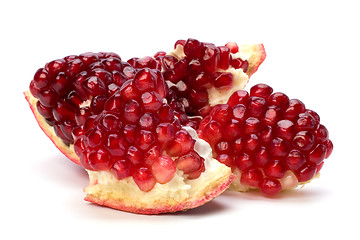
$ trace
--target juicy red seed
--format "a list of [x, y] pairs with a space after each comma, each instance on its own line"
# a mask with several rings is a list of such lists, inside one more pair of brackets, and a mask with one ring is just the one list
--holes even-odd
[[313, 178], [316, 173], [317, 169], [315, 164], [311, 163], [307, 163], [309, 164], [306, 164], [297, 171], [296, 170], [296, 175], [298, 179], [299, 182], [305, 182]]
[[315, 141], [315, 138], [313, 133], [309, 131], [299, 131], [295, 136], [292, 141], [292, 145], [297, 148], [301, 150], [306, 150], [304, 151], [310, 150], [313, 145]]
[[169, 55], [166, 55], [166, 57], [165, 55], [163, 59], [162, 57], [162, 65], [165, 70], [170, 70], [174, 69], [174, 66], [177, 61], [178, 63], [178, 59], [173, 56]]
[[122, 124], [121, 120], [116, 116], [112, 114], [106, 114], [106, 115], [102, 117], [100, 123], [99, 123], [105, 131], [110, 132], [117, 132], [121, 130]]
[[115, 70], [116, 71], [121, 71], [122, 69], [122, 63], [120, 59], [114, 57], [110, 57], [105, 59], [101, 62], [105, 65], [106, 70], [110, 71], [110, 72]]
[[312, 150], [309, 155], [309, 160], [317, 165], [321, 163], [325, 158], [326, 157], [326, 153], [327, 149], [325, 145], [321, 144], [319, 144], [315, 147], [316, 148]]
[[156, 139], [154, 134], [150, 131], [145, 130], [141, 130], [138, 134], [136, 141], [137, 145], [140, 149], [144, 151], [147, 150], [155, 143]]
[[288, 101], [288, 106], [284, 111], [284, 118], [288, 119], [292, 119], [296, 118], [299, 114], [305, 111], [305, 106], [300, 100], [296, 99], [292, 99]]
[[327, 139], [323, 144], [326, 146], [326, 150], [327, 149], [325, 158], [328, 158], [331, 154], [333, 150], [333, 144], [331, 140]]
[[72, 135], [72, 131], [75, 126], [75, 122], [71, 121], [65, 121], [60, 124], [59, 125], [60, 128], [66, 138], [71, 140], [72, 141], [74, 140]]
[[329, 135], [329, 133], [327, 129], [324, 125], [320, 124], [314, 132], [315, 138], [318, 141], [323, 142], [328, 139]]
[[186, 174], [188, 174], [197, 170], [201, 167], [201, 158], [196, 152], [192, 151], [188, 152], [190, 153], [180, 156], [176, 161], [176, 167], [180, 170], [184, 172]]
[[96, 171], [107, 171], [110, 169], [111, 163], [111, 158], [109, 154], [105, 149], [99, 148], [99, 149], [91, 151], [88, 156], [88, 161], [90, 166]]
[[270, 97], [268, 99], [268, 105], [274, 105], [281, 108], [286, 106], [289, 101], [289, 97], [283, 93], [279, 92], [277, 92], [270, 95]]
[[84, 80], [85, 81], [81, 84], [84, 88], [91, 96], [104, 95], [107, 93], [107, 88], [104, 82], [99, 78], [95, 76], [91, 76]]
[[187, 56], [191, 58], [199, 58], [202, 56], [203, 50], [203, 44], [200, 42], [198, 40], [189, 38], [186, 42], [184, 46], [184, 52], [186, 55]]
[[158, 65], [157, 61], [153, 58], [149, 56], [145, 56], [147, 57], [140, 58], [136, 60], [135, 67], [138, 68], [144, 68], [157, 69], [157, 65]]
[[94, 53], [88, 52], [86, 53], [80, 54], [79, 57], [86, 67], [91, 65], [93, 63], [99, 60], [99, 57]]
[[136, 130], [136, 125], [128, 124], [124, 126], [123, 132], [124, 136], [128, 143], [133, 144], [135, 141], [135, 137], [137, 129]]
[[49, 74], [49, 75], [54, 76], [63, 71], [66, 65], [66, 61], [63, 59], [58, 59], [50, 62], [45, 65], [45, 68]]
[[95, 120], [97, 117], [97, 115], [92, 115], [87, 118], [83, 127], [85, 133], [89, 131], [90, 130], [94, 129], [95, 125], [94, 126]]
[[238, 45], [234, 42], [229, 42], [224, 45], [229, 48], [231, 52], [232, 53], [234, 54], [238, 52], [239, 50], [239, 49]]
[[232, 148], [234, 152], [236, 155], [241, 153], [241, 152], [243, 148], [244, 142], [242, 138], [241, 137], [236, 139], [235, 139], [232, 145]]
[[223, 138], [224, 139], [228, 141], [232, 141], [234, 138], [238, 137], [238, 136], [241, 132], [241, 127], [240, 122], [234, 119], [233, 119], [229, 122], [224, 124]]
[[150, 130], [151, 130], [155, 127], [156, 121], [152, 113], [146, 112], [139, 120], [139, 125], [141, 129]]
[[149, 150], [144, 153], [143, 157], [143, 161], [145, 165], [150, 166], [154, 163], [154, 161], [160, 157], [161, 151], [160, 147], [158, 146], [154, 146], [149, 149]]
[[44, 90], [39, 93], [39, 100], [43, 106], [48, 107], [52, 107], [56, 104], [60, 97], [59, 96], [54, 90], [50, 88], [51, 89]]
[[29, 89], [31, 93], [35, 98], [39, 98], [40, 93], [40, 89], [36, 88], [34, 84], [34, 81], [33, 80], [30, 82]]
[[82, 138], [75, 140], [74, 145], [74, 151], [79, 157], [80, 155], [83, 151], [84, 151], [85, 147], [83, 143], [83, 142]]
[[230, 64], [230, 48], [226, 46], [220, 46], [218, 48], [220, 52], [220, 58], [218, 63], [218, 67], [221, 69], [225, 70], [229, 68]]
[[164, 122], [168, 122], [172, 120], [174, 118], [174, 114], [172, 109], [171, 108], [168, 104], [163, 104], [163, 106], [159, 109], [158, 113], [158, 117], [160, 120], [160, 121]]
[[84, 66], [83, 62], [79, 59], [75, 59], [73, 60], [68, 62], [65, 70], [66, 74], [71, 78], [73, 78], [77, 75], [84, 70]]
[[240, 170], [244, 170], [249, 168], [253, 165], [253, 161], [251, 160], [249, 155], [243, 152], [236, 156], [235, 157], [234, 162], [235, 160], [235, 164], [239, 169]]
[[127, 151], [126, 154], [126, 159], [128, 159], [133, 165], [137, 165], [141, 163], [142, 154], [140, 150], [134, 146], [130, 146]]
[[187, 67], [187, 71], [191, 73], [192, 74], [198, 74], [202, 71], [202, 67], [200, 62], [199, 59], [192, 59], [189, 63]]
[[159, 110], [161, 107], [163, 103], [163, 98], [156, 92], [145, 92], [145, 93], [141, 95], [141, 98], [144, 109], [151, 112], [155, 112]]
[[302, 113], [298, 115], [300, 116], [299, 117], [296, 122], [296, 128], [298, 131], [307, 130], [311, 130], [315, 128], [317, 124], [316, 120], [311, 114], [307, 113]]
[[194, 141], [189, 133], [185, 130], [180, 130], [175, 134], [173, 142], [169, 148], [168, 150], [168, 154], [171, 156], [179, 156], [185, 154], [191, 150], [194, 146]]
[[287, 155], [289, 150], [289, 144], [284, 140], [281, 138], [277, 137], [275, 138], [274, 138], [270, 144], [270, 154], [274, 157], [283, 157]]
[[152, 174], [150, 169], [146, 167], [140, 167], [136, 169], [135, 169], [133, 173], [133, 178], [135, 182], [141, 191], [147, 192], [151, 190], [155, 186], [156, 182], [156, 181]]
[[256, 117], [260, 117], [266, 110], [266, 101], [264, 98], [253, 96], [251, 96], [248, 101], [246, 106], [247, 108], [247, 113], [251, 116]]
[[[113, 71], [112, 73], [113, 83], [114, 83], [119, 87], [121, 87], [128, 79], [127, 77], [124, 73], [116, 71]], [[112, 84], [109, 84], [108, 89], [109, 87]]]
[[113, 175], [114, 175], [120, 180], [124, 178], [129, 177], [131, 174], [131, 167], [132, 167], [130, 162], [124, 159], [119, 160], [115, 161], [113, 165], [110, 170]]
[[83, 100], [75, 91], [70, 91], [72, 92], [69, 92], [66, 98], [66, 101], [70, 104], [76, 107], [78, 107], [82, 104]]
[[55, 78], [51, 86], [59, 95], [62, 95], [66, 93], [70, 87], [72, 85], [70, 85], [71, 83], [68, 78], [65, 74], [66, 73], [59, 73]]
[[215, 106], [214, 107], [211, 112], [211, 115], [214, 120], [220, 123], [223, 123], [229, 121], [232, 117], [232, 110], [230, 106], [226, 104], [219, 104]]
[[233, 82], [233, 74], [229, 72], [220, 72], [222, 73], [218, 73], [214, 74], [214, 87], [219, 88], [224, 88], [231, 87]]
[[40, 114], [45, 118], [53, 118], [52, 109], [52, 107], [46, 107], [41, 104], [40, 101], [37, 101], [36, 104], [37, 109]]
[[91, 109], [94, 114], [99, 114], [104, 108], [105, 102], [107, 101], [108, 97], [104, 95], [96, 95], [92, 100], [90, 106]]
[[277, 123], [275, 129], [275, 135], [279, 137], [288, 140], [290, 140], [294, 137], [295, 133], [295, 128], [294, 123], [286, 119], [285, 120], [281, 120], [278, 122]]
[[260, 192], [266, 195], [272, 196], [278, 194], [282, 189], [281, 185], [279, 181], [275, 179], [264, 178], [260, 183], [259, 186]]
[[112, 74], [108, 71], [104, 69], [98, 68], [93, 69], [90, 73], [90, 74], [95, 76], [102, 80], [106, 85], [108, 85], [112, 83]]
[[115, 133], [111, 134], [110, 133], [106, 140], [105, 145], [105, 146], [112, 156], [117, 157], [121, 157], [125, 155], [127, 147], [127, 143], [125, 139], [120, 135]]
[[59, 124], [55, 124], [53, 125], [55, 134], [61, 138], [63, 142], [67, 145], [70, 145], [72, 143], [72, 139], [67, 138], [62, 131]]
[[257, 118], [253, 117], [248, 117], [245, 122], [244, 129], [243, 131], [247, 134], [250, 134], [259, 132], [260, 128], [260, 122]]
[[263, 130], [260, 132], [259, 137], [260, 138], [262, 142], [266, 143], [270, 143], [273, 138], [273, 130], [271, 126], [265, 126]]
[[254, 163], [258, 166], [260, 167], [264, 167], [268, 162], [270, 160], [270, 156], [265, 146], [260, 146], [258, 150], [254, 153], [253, 158]]
[[250, 134], [246, 139], [245, 137], [244, 145], [244, 147], [243, 145], [245, 151], [249, 153], [253, 152], [259, 147], [259, 143], [260, 143], [257, 135], [255, 134]]
[[142, 92], [154, 90], [156, 86], [156, 80], [155, 82], [156, 76], [150, 69], [146, 68], [145, 69], [141, 69], [135, 76], [134, 81], [134, 85], [138, 90]]
[[276, 160], [269, 161], [265, 166], [264, 169], [264, 173], [267, 177], [280, 179], [281, 178], [285, 175], [286, 169], [282, 161], [276, 159]]
[[177, 40], [174, 46], [174, 50], [177, 46], [178, 45], [184, 46], [186, 42], [186, 40]]
[[133, 123], [137, 122], [140, 117], [141, 117], [142, 113], [141, 107], [139, 103], [135, 100], [130, 100], [125, 104], [124, 109], [124, 113], [123, 115], [126, 120], [127, 121]]
[[279, 108], [275, 106], [270, 106], [265, 112], [264, 116], [261, 121], [266, 125], [274, 126], [272, 125], [274, 125], [280, 120], [281, 116], [280, 108]]
[[320, 117], [315, 111], [308, 109], [307, 108], [306, 113], [307, 113], [311, 115], [316, 121], [316, 124], [319, 124], [320, 122]]
[[245, 62], [244, 60], [241, 66], [241, 68], [242, 68], [244, 73], [246, 73], [248, 69], [249, 65], [249, 63], [246, 59]]
[[217, 122], [213, 120], [211, 120], [208, 125], [204, 128], [207, 138], [208, 142], [213, 146], [215, 142], [216, 142], [221, 138], [222, 134], [222, 132], [221, 125]]
[[259, 187], [259, 185], [263, 178], [263, 176], [262, 172], [258, 169], [247, 169], [249, 170], [245, 170], [242, 172], [240, 180], [242, 184], [247, 185], [253, 187]]
[[89, 133], [86, 133], [86, 138], [84, 144], [88, 147], [93, 148], [100, 145], [103, 141], [103, 134], [100, 130], [96, 129], [92, 129]]
[[227, 154], [220, 154], [216, 159], [221, 163], [226, 165], [226, 166], [230, 167], [232, 166], [234, 161], [232, 157], [231, 157]]
[[207, 85], [208, 83], [209, 85], [212, 80], [212, 77], [208, 74], [204, 72], [199, 73], [193, 80], [193, 83], [194, 87], [203, 86]]
[[229, 143], [225, 141], [220, 141], [222, 142], [218, 142], [214, 147], [215, 152], [219, 154], [226, 153], [230, 151], [230, 147]]
[[294, 149], [292, 150], [291, 150], [285, 160], [285, 162], [287, 166], [290, 170], [296, 170], [303, 166], [306, 161], [304, 154], [301, 151]]
[[51, 78], [47, 75], [49, 75], [47, 71], [45, 69], [41, 68], [35, 73], [33, 81], [35, 87], [39, 89], [42, 89], [50, 86], [51, 82]]
[[213, 73], [216, 70], [219, 58], [219, 51], [217, 47], [210, 45], [209, 45], [205, 47], [205, 48], [203, 56], [200, 59], [201, 63], [204, 68], [205, 71], [209, 73]]
[[187, 178], [190, 180], [198, 178], [202, 173], [203, 172], [205, 171], [205, 165], [203, 159], [202, 159], [200, 168], [197, 170], [189, 174], [188, 174]]
[[71, 105], [67, 102], [63, 101], [58, 101], [60, 102], [57, 102], [53, 109], [53, 115], [56, 121], [73, 121], [75, 120], [75, 116], [76, 108]]
[[250, 96], [255, 96], [260, 97], [266, 99], [272, 94], [273, 90], [271, 87], [265, 84], [258, 84], [254, 86], [250, 89]]
[[157, 139], [158, 141], [165, 146], [170, 142], [171, 142], [175, 135], [175, 130], [174, 126], [170, 123], [161, 123], [156, 127]]
[[173, 178], [176, 171], [176, 166], [174, 161], [169, 157], [165, 156], [162, 156], [157, 159], [156, 159], [152, 165], [151, 170], [153, 175], [155, 179], [158, 183], [163, 184], [168, 182]]
[[154, 58], [157, 59], [158, 57], [162, 57], [166, 56], [166, 52], [162, 51], [158, 51], [158, 52], [154, 54]]
[[115, 94], [108, 98], [104, 105], [104, 110], [114, 112], [120, 112], [123, 107], [123, 101], [120, 95], [121, 94], [116, 93]]
[[130, 80], [129, 80], [123, 84], [120, 89], [121, 94], [122, 98], [123, 98], [127, 100], [133, 99], [137, 99], [139, 96], [140, 95], [137, 89], [134, 85], [134, 81]]
[[242, 122], [243, 121], [245, 120], [246, 116], [246, 108], [243, 104], [240, 104], [233, 106], [233, 114], [234, 118]]

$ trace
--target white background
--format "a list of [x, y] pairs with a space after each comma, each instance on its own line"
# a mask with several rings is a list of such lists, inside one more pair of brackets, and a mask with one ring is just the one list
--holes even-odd
[[[356, 1], [280, 1], [140, 1], [3, 1], [0, 5], [0, 27], [1, 125], [0, 138], [1, 144], [0, 183], [0, 239], [89, 239], [201, 239], [316, 239], [360, 239], [359, 229], [360, 199], [358, 194], [360, 165], [359, 148], [359, 55], [359, 8]], [[96, 206], [84, 201], [83, 189], [88, 181], [86, 173], [79, 167], [67, 160], [52, 144], [40, 130], [22, 94], [26, 89], [36, 70], [47, 62], [71, 54], [78, 54], [89, 51], [114, 51], [125, 59], [150, 55], [160, 50], [166, 51], [171, 50], [176, 40], [190, 37], [220, 45], [230, 41], [241, 43], [264, 43], [268, 57], [252, 79], [246, 89], [257, 83], [264, 82], [294, 98], [300, 98], [307, 106], [320, 114], [322, 122], [329, 130], [334, 146], [333, 154], [326, 162], [320, 178], [301, 189], [281, 194], [274, 198], [267, 198], [255, 193], [237, 193], [227, 192], [204, 206], [182, 213], [148, 216], [132, 214]]]

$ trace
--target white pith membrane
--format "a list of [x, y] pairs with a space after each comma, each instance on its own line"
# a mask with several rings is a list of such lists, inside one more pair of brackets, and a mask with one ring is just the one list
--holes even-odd
[[[123, 179], [119, 180], [112, 174], [106, 171], [93, 171], [87, 170], [90, 179], [90, 183], [84, 190], [89, 195], [85, 198], [91, 199], [97, 199], [97, 203], [104, 201], [106, 205], [111, 205], [125, 209], [135, 208], [140, 209], [139, 213], [157, 213], [163, 210], [156, 208], [164, 208], [168, 211], [174, 211], [183, 210], [196, 206], [198, 200], [203, 201], [201, 205], [216, 196], [210, 196], [216, 188], [217, 190], [220, 185], [219, 191], [215, 194], [217, 195], [224, 191], [233, 178], [230, 168], [220, 163], [215, 159], [212, 158], [212, 150], [209, 144], [198, 137], [196, 131], [190, 127], [182, 127], [188, 131], [195, 141], [195, 145], [194, 149], [200, 156], [204, 158], [205, 170], [198, 178], [191, 180], [187, 179], [187, 175], [180, 170], [176, 170], [174, 177], [168, 182], [164, 184], [156, 183], [153, 189], [147, 192], [141, 191], [136, 184], [131, 176]], [[179, 205], [181, 209], [172, 208]], [[220, 189], [223, 184], [225, 189]], [[210, 199], [206, 199], [208, 194]]]

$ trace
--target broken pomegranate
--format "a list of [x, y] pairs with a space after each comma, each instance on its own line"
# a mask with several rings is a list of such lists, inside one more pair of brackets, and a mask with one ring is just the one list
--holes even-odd
[[[83, 166], [89, 174], [91, 184], [85, 189], [87, 193], [86, 200], [102, 205], [126, 211], [148, 214], [177, 211], [196, 207], [203, 204], [217, 196], [229, 186], [234, 177], [228, 167], [213, 159], [210, 145], [198, 137], [195, 130], [201, 119], [200, 114], [204, 116], [219, 101], [224, 101], [231, 92], [243, 88], [248, 80], [265, 58], [265, 52], [262, 45], [246, 45], [239, 47], [234, 43], [218, 47], [189, 38], [189, 41], [178, 41], [174, 51], [168, 54], [159, 51], [154, 57], [133, 58], [124, 63], [116, 53], [85, 53], [77, 56], [73, 55], [50, 62], [37, 71], [25, 96], [41, 128], [60, 150], [72, 161]], [[191, 110], [184, 108], [190, 103], [195, 106]], [[195, 76], [200, 76], [198, 84], [192, 80]], [[182, 95], [179, 91], [194, 89]], [[196, 88], [201, 83], [201, 92]], [[223, 98], [218, 100], [216, 95]], [[195, 46], [200, 43], [200, 48]], [[182, 56], [176, 54], [187, 54]]]
[[329, 133], [325, 126], [321, 124], [319, 114], [305, 107], [304, 103], [297, 99], [291, 99], [283, 93], [277, 92], [273, 93], [273, 89], [269, 86], [264, 84], [257, 84], [250, 89], [250, 94], [244, 90], [239, 90], [232, 94], [226, 104], [219, 104], [213, 107], [209, 115], [200, 122], [198, 133], [200, 137], [210, 143], [213, 149], [214, 157], [219, 161], [232, 168], [233, 173], [237, 176], [229, 189], [240, 191], [246, 191], [252, 188], [257, 188], [266, 195], [274, 195], [285, 189], [291, 189], [308, 182], [318, 175], [323, 165], [323, 160], [329, 157], [333, 149], [333, 145], [329, 137]]

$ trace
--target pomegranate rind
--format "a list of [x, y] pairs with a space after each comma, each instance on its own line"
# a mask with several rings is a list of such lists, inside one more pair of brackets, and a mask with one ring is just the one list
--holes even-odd
[[[182, 180], [181, 173], [168, 183], [164, 184], [157, 183], [151, 191], [147, 192], [143, 192], [136, 187], [131, 177], [120, 180], [109, 180], [109, 173], [105, 172], [96, 172], [88, 171], [90, 179], [90, 184], [84, 189], [87, 194], [84, 200], [100, 205], [123, 211], [148, 215], [183, 211], [201, 206], [218, 196], [227, 189], [235, 177], [231, 172], [231, 169], [215, 161], [216, 167], [211, 170], [205, 171], [197, 180], [184, 180], [185, 185], [177, 183]], [[172, 185], [176, 185], [176, 190], [171, 187]], [[101, 176], [105, 174], [105, 179]]]
[[39, 126], [46, 135], [60, 151], [61, 152], [74, 163], [80, 165], [80, 161], [79, 157], [75, 154], [72, 144], [68, 146], [57, 136], [54, 130], [54, 128], [47, 123], [44, 117], [41, 116], [37, 109], [36, 104], [38, 100], [31, 94], [29, 90], [23, 93], [37, 122]]

